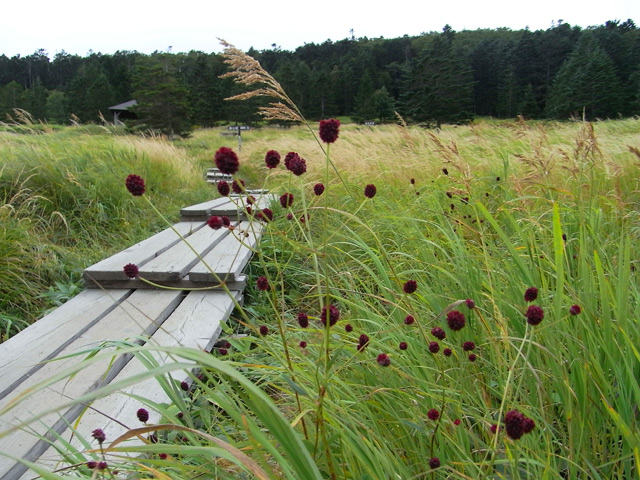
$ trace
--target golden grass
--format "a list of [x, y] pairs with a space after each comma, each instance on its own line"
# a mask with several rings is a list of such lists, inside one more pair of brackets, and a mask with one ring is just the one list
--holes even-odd
[[[525, 184], [540, 182], [552, 178], [574, 176], [581, 170], [596, 164], [609, 176], [616, 176], [639, 160], [635, 153], [640, 147], [640, 122], [635, 120], [610, 121], [596, 124], [571, 123], [478, 120], [469, 126], [447, 126], [438, 132], [415, 127], [388, 125], [369, 127], [354, 125], [342, 125], [339, 141], [330, 146], [330, 156], [337, 169], [353, 181], [406, 183], [411, 178], [426, 180], [442, 176], [442, 169], [447, 168], [450, 176], [460, 183], [460, 188], [467, 188], [471, 181], [481, 176], [493, 178], [507, 174], [522, 190]], [[288, 130], [265, 128], [244, 133], [242, 149], [240, 153], [241, 164], [250, 165], [252, 170], [266, 171], [263, 161], [265, 153], [272, 148], [284, 155], [290, 151], [297, 151], [307, 162], [307, 172], [303, 178], [308, 183], [322, 181], [325, 159], [315, 140], [304, 126], [295, 126]], [[220, 136], [217, 130], [201, 130], [194, 133], [194, 139], [203, 140], [212, 135]], [[268, 172], [269, 179], [277, 179], [289, 174], [282, 169]], [[236, 139], [229, 136], [228, 146], [235, 147]]]
[[131, 149], [146, 156], [152, 165], [159, 165], [170, 166], [180, 180], [187, 182], [202, 176], [201, 170], [187, 152], [166, 139], [160, 138], [152, 138], [137, 136], [125, 136], [121, 137], [114, 137], [114, 143], [120, 146]]

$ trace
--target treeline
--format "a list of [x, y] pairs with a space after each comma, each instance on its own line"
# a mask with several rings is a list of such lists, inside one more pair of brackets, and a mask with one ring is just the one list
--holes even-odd
[[[280, 50], [275, 44], [270, 50], [249, 51], [282, 85], [308, 119], [317, 119], [345, 115], [360, 120], [390, 121], [399, 113], [408, 121], [431, 125], [447, 122], [465, 122], [476, 116], [544, 118], [567, 119], [573, 116], [590, 119], [638, 115], [640, 111], [640, 31], [631, 19], [623, 22], [615, 20], [596, 27], [582, 28], [559, 21], [546, 30], [480, 30], [455, 32], [448, 25], [440, 32], [390, 39], [348, 39], [306, 44], [293, 51]], [[17, 108], [26, 110], [35, 118], [54, 123], [68, 123], [72, 114], [81, 122], [97, 122], [101, 115], [110, 120], [109, 106], [136, 98], [139, 127], [184, 132], [192, 126], [210, 126], [227, 121], [250, 122], [255, 120], [255, 104], [223, 100], [240, 91], [231, 80], [218, 78], [227, 70], [221, 55], [196, 51], [174, 54], [158, 52], [148, 55], [132, 51], [119, 51], [114, 54], [91, 53], [85, 57], [60, 52], [50, 59], [46, 51], [40, 50], [29, 56], [0, 57], [0, 120]]]

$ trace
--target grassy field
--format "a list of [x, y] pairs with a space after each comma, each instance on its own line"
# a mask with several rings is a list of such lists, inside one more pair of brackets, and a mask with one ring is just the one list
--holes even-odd
[[[237, 149], [241, 164], [238, 174], [250, 188], [265, 187], [280, 195], [290, 192], [295, 200], [290, 207], [273, 206], [274, 218], [251, 265], [245, 304], [225, 333], [230, 341], [211, 355], [177, 349], [175, 355], [198, 361], [204, 373], [190, 397], [176, 399], [176, 405], [189, 404], [179, 419], [171, 406], [162, 411], [168, 421], [220, 438], [245, 451], [260, 469], [250, 474], [247, 462], [225, 455], [205, 436], [167, 436], [164, 442], [148, 445], [139, 464], [111, 459], [107, 473], [78, 468], [77, 475], [125, 478], [458, 479], [630, 479], [639, 477], [640, 311], [638, 280], [640, 121], [631, 118], [590, 124], [478, 120], [469, 126], [430, 131], [414, 127], [343, 125], [336, 143], [322, 144], [313, 127], [265, 128], [243, 132], [242, 149], [219, 130], [201, 130], [173, 145], [156, 138], [142, 138], [69, 128], [38, 135], [0, 133], [2, 205], [1, 274], [3, 335], [10, 335], [50, 303], [72, 293], [82, 268], [162, 227], [160, 221], [125, 192], [123, 180], [129, 172], [145, 177], [149, 199], [169, 218], [181, 207], [217, 195], [201, 180], [216, 151], [223, 144]], [[307, 172], [297, 177], [281, 166], [268, 170], [263, 157], [272, 148], [284, 155], [293, 150], [306, 160]], [[323, 195], [313, 193], [317, 182], [326, 186]], [[40, 294], [47, 301], [30, 304]]]

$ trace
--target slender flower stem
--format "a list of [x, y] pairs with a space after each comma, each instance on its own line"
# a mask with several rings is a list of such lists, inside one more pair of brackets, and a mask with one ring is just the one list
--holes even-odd
[[[498, 416], [498, 432], [500, 429], [500, 419], [502, 418], [510, 385], [512, 381], [516, 364], [523, 351], [525, 343], [527, 343], [527, 338], [529, 334], [529, 325], [527, 322], [526, 327], [525, 334], [519, 347], [514, 360], [509, 371], [499, 409]], [[487, 475], [492, 471], [497, 451], [497, 446], [499, 435], [495, 434], [491, 451], [491, 456], [487, 471], [484, 472], [483, 478], [487, 478]]]

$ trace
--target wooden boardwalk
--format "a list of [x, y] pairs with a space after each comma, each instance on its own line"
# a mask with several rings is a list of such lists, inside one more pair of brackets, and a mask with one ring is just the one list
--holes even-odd
[[[221, 331], [222, 325], [242, 299], [242, 290], [246, 282], [243, 271], [261, 234], [262, 223], [247, 221], [237, 199], [227, 197], [182, 209], [179, 223], [84, 270], [85, 291], [0, 345], [0, 412], [7, 409], [0, 417], [0, 480], [25, 480], [38, 476], [11, 457], [26, 459], [51, 469], [59, 466], [60, 457], [54, 446], [68, 441], [81, 451], [85, 449], [79, 438], [91, 438], [91, 431], [100, 427], [111, 441], [127, 430], [126, 426], [140, 426], [135, 414], [141, 404], [136, 395], [161, 403], [169, 400], [156, 378], [141, 382], [95, 401], [90, 405], [69, 403], [97, 388], [132, 377], [147, 369], [135, 356], [115, 354], [108, 359], [93, 363], [76, 376], [56, 379], [57, 375], [85, 359], [87, 355], [73, 355], [110, 342], [126, 340], [139, 344], [149, 343], [165, 346], [187, 346], [210, 352]], [[212, 215], [228, 216], [234, 229], [211, 230], [205, 221]], [[122, 268], [129, 263], [137, 264], [142, 278], [173, 289], [160, 289], [140, 279], [128, 279]], [[36, 395], [20, 397], [42, 382], [49, 382], [46, 389]], [[189, 381], [189, 371], [172, 374], [175, 382]], [[261, 209], [272, 200], [268, 195], [257, 198]], [[150, 410], [149, 424], [159, 421], [158, 414]], [[155, 354], [155, 360], [161, 364], [167, 360], [166, 355]], [[220, 281], [224, 281], [231, 294], [220, 288]], [[67, 408], [45, 413], [65, 403]], [[78, 435], [71, 436], [70, 423]], [[106, 351], [115, 351], [115, 347], [107, 347]]]

